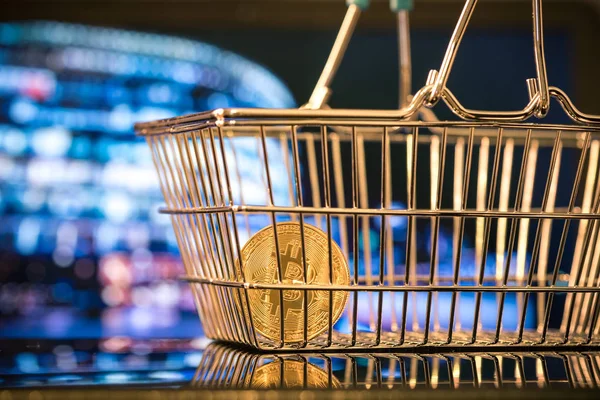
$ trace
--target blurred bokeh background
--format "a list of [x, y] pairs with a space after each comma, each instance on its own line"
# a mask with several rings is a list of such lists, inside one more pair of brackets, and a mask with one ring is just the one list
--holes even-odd
[[[296, 107], [307, 100], [329, 52], [345, 10], [342, 0], [153, 1], [149, 0], [36, 1], [4, 0], [0, 7], [0, 337], [106, 337], [120, 335], [140, 337], [194, 337], [202, 333], [188, 286], [176, 280], [183, 273], [169, 219], [156, 212], [162, 201], [150, 155], [143, 140], [134, 138], [132, 123], [222, 107]], [[448, 85], [466, 107], [487, 109], [517, 109], [527, 102], [525, 79], [534, 76], [530, 1], [482, 1], [462, 45]], [[600, 81], [595, 74], [600, 61], [600, 1], [545, 1], [546, 53], [550, 83], [566, 90], [583, 111], [600, 114]], [[395, 108], [397, 103], [398, 69], [395, 21], [384, 0], [375, 2], [364, 15], [333, 85], [332, 108]], [[422, 85], [429, 69], [438, 68], [463, 1], [417, 0], [412, 16], [413, 88]], [[547, 122], [569, 122], [555, 105]], [[453, 118], [443, 107], [435, 110], [440, 118]]]

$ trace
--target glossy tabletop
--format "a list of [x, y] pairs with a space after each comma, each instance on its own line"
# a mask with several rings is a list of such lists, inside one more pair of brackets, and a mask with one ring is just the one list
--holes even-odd
[[469, 396], [491, 391], [508, 395], [543, 390], [544, 398], [567, 393], [571, 396], [598, 398], [600, 392], [595, 392], [600, 386], [600, 352], [512, 352], [420, 354], [412, 353], [259, 353], [221, 343], [212, 343], [206, 339], [134, 340], [124, 336], [98, 340], [87, 339], [55, 340], [2, 340], [0, 346], [0, 384], [7, 398], [28, 398], [33, 393], [49, 399], [61, 397], [66, 388], [72, 393], [98, 393], [108, 389], [116, 397], [144, 393], [161, 396], [164, 389], [174, 397], [173, 388], [180, 394], [221, 393], [228, 389], [235, 389], [237, 394], [251, 392], [258, 396], [262, 394], [275, 396], [293, 391], [311, 392], [317, 389], [320, 396], [346, 390], [348, 395], [393, 393], [401, 390], [405, 396], [422, 396], [424, 391], [434, 396]]

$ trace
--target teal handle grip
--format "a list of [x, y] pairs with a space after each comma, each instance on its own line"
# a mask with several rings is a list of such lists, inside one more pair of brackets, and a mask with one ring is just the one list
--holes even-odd
[[355, 5], [358, 7], [362, 10], [364, 10], [368, 8], [369, 4], [369, 0], [346, 0], [346, 6]]
[[397, 12], [405, 10], [408, 11], [412, 10], [414, 5], [412, 0], [390, 0], [390, 8], [393, 12]]

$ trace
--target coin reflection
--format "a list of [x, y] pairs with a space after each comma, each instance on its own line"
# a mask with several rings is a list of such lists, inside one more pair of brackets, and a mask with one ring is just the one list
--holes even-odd
[[304, 361], [285, 359], [276, 359], [269, 363], [258, 368], [248, 379], [251, 379], [249, 386], [254, 389], [305, 388], [319, 389], [324, 388], [340, 388], [340, 383], [335, 376], [331, 375], [331, 384], [329, 380], [330, 375], [326, 372], [313, 364]]

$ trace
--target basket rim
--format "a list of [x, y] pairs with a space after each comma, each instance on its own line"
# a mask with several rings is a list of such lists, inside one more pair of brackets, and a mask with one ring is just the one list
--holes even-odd
[[542, 286], [528, 286], [525, 281], [521, 286], [497, 286], [463, 285], [459, 286], [449, 285], [416, 285], [412, 284], [394, 285], [380, 285], [376, 284], [366, 285], [358, 285], [350, 283], [346, 285], [335, 284], [273, 283], [272, 284], [230, 280], [226, 278], [219, 278], [183, 275], [179, 279], [185, 282], [247, 290], [296, 290], [342, 292], [404, 292], [408, 293], [415, 292], [436, 292], [440, 293], [444, 292], [507, 293], [578, 293], [589, 294], [600, 293], [600, 287], [588, 286], [560, 286], [556, 285]]
[[549, 130], [557, 130], [587, 132], [600, 132], [600, 126], [577, 124], [546, 124], [526, 122], [509, 122], [500, 120], [488, 121], [467, 121], [461, 120], [428, 122], [408, 120], [397, 110], [345, 109], [321, 109], [317, 110], [307, 109], [228, 108], [221, 108], [213, 110], [147, 122], [137, 122], [134, 126], [137, 135], [146, 136], [183, 133], [211, 127], [257, 126], [310, 125], [361, 126], [442, 128], [447, 127], [460, 127], [464, 128], [477, 127]]

